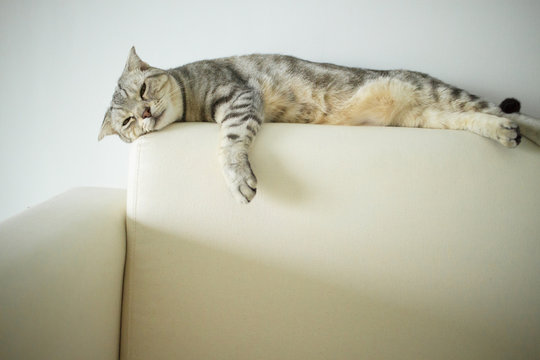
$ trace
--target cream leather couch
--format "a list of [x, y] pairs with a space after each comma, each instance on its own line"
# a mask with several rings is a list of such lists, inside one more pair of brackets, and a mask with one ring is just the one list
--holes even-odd
[[123, 190], [84, 188], [72, 190], [4, 222], [0, 227], [0, 359], [194, 359], [274, 360], [363, 359], [540, 359], [540, 148], [525, 139], [517, 149], [509, 150], [490, 140], [465, 132], [421, 129], [270, 124], [264, 126], [252, 149], [252, 164], [259, 181], [258, 195], [249, 206], [236, 203], [226, 188], [216, 155], [219, 135], [217, 124], [180, 124], [142, 138], [132, 145], [127, 201]]

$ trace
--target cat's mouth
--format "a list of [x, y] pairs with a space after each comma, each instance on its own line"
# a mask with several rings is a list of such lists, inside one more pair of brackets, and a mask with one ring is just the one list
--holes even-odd
[[152, 118], [154, 121], [158, 121], [161, 117], [165, 111], [164, 109], [159, 115], [155, 115], [153, 111], [152, 111], [150, 107], [146, 107], [143, 112], [142, 117], [142, 119], [148, 118]]

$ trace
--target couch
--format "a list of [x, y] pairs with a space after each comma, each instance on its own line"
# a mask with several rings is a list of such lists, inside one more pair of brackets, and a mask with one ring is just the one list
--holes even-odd
[[246, 206], [235, 202], [225, 185], [217, 156], [219, 129], [216, 124], [184, 123], [144, 136], [132, 144], [127, 189], [75, 188], [0, 224], [0, 359], [193, 359], [278, 360], [359, 359], [540, 359], [540, 147], [525, 139], [517, 149], [507, 149], [492, 141], [467, 132], [445, 130], [281, 124], [265, 124], [253, 145], [250, 159], [259, 182], [257, 196]]

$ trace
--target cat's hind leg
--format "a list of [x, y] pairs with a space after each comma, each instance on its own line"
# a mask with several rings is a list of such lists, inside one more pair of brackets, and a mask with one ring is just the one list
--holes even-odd
[[520, 113], [505, 114], [501, 114], [500, 116], [511, 120], [518, 124], [522, 134], [527, 138], [536, 144], [540, 146], [540, 120], [531, 117]]
[[519, 126], [521, 134], [536, 144], [540, 146], [540, 120], [520, 113], [506, 113], [502, 111], [500, 107], [498, 107], [493, 104], [489, 104], [486, 108], [479, 110], [484, 113], [508, 119], [514, 122]]
[[479, 112], [474, 111], [458, 112], [427, 108], [420, 117], [420, 121], [419, 126], [428, 128], [466, 130], [497, 141], [503, 145], [510, 148], [516, 147], [521, 141], [520, 129], [516, 122], [507, 118]]

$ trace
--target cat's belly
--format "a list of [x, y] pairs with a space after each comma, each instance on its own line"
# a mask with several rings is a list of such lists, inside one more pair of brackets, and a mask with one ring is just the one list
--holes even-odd
[[264, 113], [266, 122], [308, 123], [312, 123], [317, 121], [322, 123], [327, 115], [328, 110], [323, 101], [317, 101], [316, 96], [313, 91], [308, 89], [292, 88], [274, 88], [263, 91]]
[[421, 107], [418, 95], [411, 84], [395, 79], [379, 79], [367, 83], [352, 91], [333, 91], [313, 89], [302, 86], [292, 86], [284, 88], [269, 87], [263, 90], [265, 121], [272, 122], [310, 123], [319, 124], [350, 125], [376, 125], [380, 126], [399, 125], [404, 122], [415, 122], [414, 117]]

